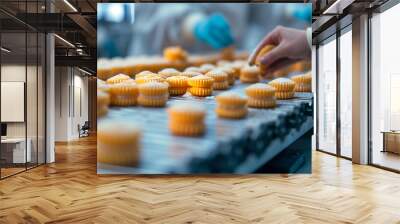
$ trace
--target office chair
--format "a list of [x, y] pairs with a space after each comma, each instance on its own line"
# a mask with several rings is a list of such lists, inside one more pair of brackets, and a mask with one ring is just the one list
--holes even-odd
[[79, 138], [84, 137], [85, 137], [89, 136], [89, 132], [90, 128], [89, 121], [85, 121], [85, 124], [84, 122], [83, 126], [80, 127], [80, 125], [78, 125]]

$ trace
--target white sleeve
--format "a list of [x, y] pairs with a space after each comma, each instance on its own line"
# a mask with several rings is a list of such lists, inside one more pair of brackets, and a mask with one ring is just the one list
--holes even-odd
[[310, 27], [308, 27], [306, 31], [307, 38], [308, 44], [311, 50], [312, 46], [312, 28]]

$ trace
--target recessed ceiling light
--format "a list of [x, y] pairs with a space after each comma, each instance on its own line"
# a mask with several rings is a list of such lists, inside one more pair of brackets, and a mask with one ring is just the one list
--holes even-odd
[[68, 0], [64, 0], [64, 3], [68, 5], [73, 11], [78, 12], [78, 11]]
[[324, 15], [329, 14], [342, 14], [344, 9], [346, 8], [354, 2], [356, 0], [336, 0], [333, 4], [328, 7], [322, 14]]
[[68, 45], [73, 48], [75, 48], [75, 45], [74, 45], [70, 42], [60, 36], [56, 34], [53, 35]]
[[0, 47], [1, 51], [3, 51], [7, 53], [10, 53], [12, 51], [4, 47], [1, 47], [1, 49]]
[[89, 72], [78, 67], [78, 71], [79, 70], [84, 73], [91, 76], [92, 74]]

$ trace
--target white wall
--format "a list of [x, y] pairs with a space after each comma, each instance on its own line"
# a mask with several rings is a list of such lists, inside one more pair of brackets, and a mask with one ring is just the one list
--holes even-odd
[[68, 124], [69, 110], [68, 112], [69, 105], [68, 101], [69, 101], [68, 89], [70, 84], [70, 78], [68, 75], [69, 68], [65, 67], [56, 67], [55, 70], [55, 114], [54, 112], [55, 118], [55, 141], [67, 141], [68, 139], [69, 126]]
[[[82, 76], [81, 77], [82, 73], [79, 73], [79, 75], [74, 74], [74, 92], [75, 108], [74, 106], [75, 114], [73, 110], [74, 119], [72, 121], [72, 127], [76, 127], [72, 129], [73, 136], [78, 136], [78, 131], [77, 126], [78, 124], [83, 125], [85, 121], [88, 121], [88, 79], [86, 76]], [[76, 69], [75, 72], [77, 71]]]
[[[18, 81], [25, 82], [25, 64], [24, 66], [20, 65], [2, 65], [1, 68], [1, 80], [4, 81]], [[11, 123], [7, 123], [7, 137], [25, 137], [25, 126], [26, 126], [24, 122], [13, 122]], [[1, 108], [1, 110], [5, 110], [7, 108]]]
[[[55, 141], [68, 141], [76, 139], [79, 137], [78, 128], [78, 124], [83, 125], [88, 119], [88, 78], [76, 68], [68, 67], [56, 67], [56, 80], [55, 84], [56, 88], [55, 95]], [[80, 113], [80, 105], [82, 110]]]
[[[1, 68], [1, 81], [12, 81], [25, 82], [26, 69], [25, 65], [11, 64], [7, 65], [2, 65]], [[25, 137], [25, 122], [7, 122], [7, 137]], [[28, 72], [33, 68], [28, 66]], [[2, 110], [6, 110], [8, 108], [1, 108]]]
[[[45, 145], [44, 134], [45, 134], [44, 127], [45, 123], [44, 116], [44, 97], [45, 90], [43, 89], [44, 83], [44, 75], [42, 72], [41, 67], [31, 66], [27, 66], [19, 64], [3, 64], [1, 67], [1, 81], [20, 82], [24, 82], [26, 85], [26, 107], [22, 107], [22, 113], [26, 113], [27, 118], [26, 121], [20, 122], [6, 122], [7, 126], [7, 138], [24, 138], [25, 134], [29, 140], [29, 142], [32, 154], [33, 162], [36, 162], [36, 158], [38, 158], [40, 163], [44, 162]], [[4, 107], [0, 110], [10, 110], [10, 108]], [[36, 156], [38, 152], [40, 156]]]

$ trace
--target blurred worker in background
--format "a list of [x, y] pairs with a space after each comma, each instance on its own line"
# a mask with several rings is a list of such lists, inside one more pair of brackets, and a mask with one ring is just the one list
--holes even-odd
[[[98, 31], [99, 57], [123, 56], [147, 54], [160, 54], [166, 46], [178, 45], [193, 53], [203, 53], [221, 49], [234, 44], [238, 49], [251, 51], [265, 35], [279, 25], [302, 29], [311, 24], [311, 4], [296, 4], [292, 3], [272, 4], [243, 4], [221, 3], [195, 3], [187, 4], [183, 3], [171, 4], [144, 4], [124, 3], [130, 6], [130, 14], [134, 15], [132, 23], [111, 23], [106, 21], [102, 15], [98, 16], [99, 22]], [[123, 3], [111, 3], [109, 4], [101, 4], [99, 8], [105, 8], [98, 13], [107, 15], [109, 8]]]

